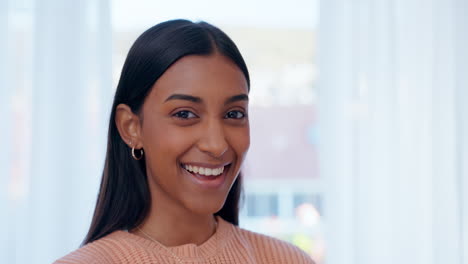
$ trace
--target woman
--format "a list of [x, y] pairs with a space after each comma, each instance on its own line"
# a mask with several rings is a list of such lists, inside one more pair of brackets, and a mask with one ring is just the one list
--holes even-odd
[[239, 228], [238, 223], [239, 201], [242, 187], [241, 166], [250, 143], [248, 113], [249, 73], [242, 57], [232, 40], [219, 29], [205, 22], [194, 23], [186, 20], [172, 20], [157, 25], [144, 32], [132, 46], [125, 62], [112, 107], [104, 172], [92, 224], [81, 248], [60, 259], [55, 263], [291, 263], [313, 263], [309, 256], [293, 245]]

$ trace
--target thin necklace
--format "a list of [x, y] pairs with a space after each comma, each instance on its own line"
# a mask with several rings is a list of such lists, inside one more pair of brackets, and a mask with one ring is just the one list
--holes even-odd
[[[136, 229], [140, 232], [146, 237], [157, 244], [171, 254], [177, 261], [177, 263], [178, 263], [182, 264], [182, 260], [174, 253], [161, 243], [142, 230], [140, 227], [136, 227]], [[217, 239], [218, 239], [217, 235], [217, 231], [218, 225], [217, 221], [215, 219], [215, 229], [216, 243], [216, 247], [218, 246]], [[216, 250], [217, 252], [217, 247]]]

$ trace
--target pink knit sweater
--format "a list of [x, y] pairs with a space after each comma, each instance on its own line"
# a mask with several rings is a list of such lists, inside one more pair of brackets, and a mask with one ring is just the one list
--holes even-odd
[[172, 251], [184, 264], [191, 263], [223, 264], [232, 263], [251, 264], [255, 263], [276, 264], [314, 264], [313, 260], [304, 252], [295, 246], [277, 239], [242, 229], [218, 217], [218, 228], [214, 235], [201, 245], [189, 244], [174, 247], [164, 248], [160, 245], [152, 241], [125, 231], [116, 231], [77, 250], [56, 261], [55, 264], [76, 264], [137, 263], [142, 264], [165, 263], [180, 263], [168, 250]]

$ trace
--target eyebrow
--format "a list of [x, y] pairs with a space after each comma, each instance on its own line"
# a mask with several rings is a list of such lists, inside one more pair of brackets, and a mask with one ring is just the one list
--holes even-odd
[[225, 105], [235, 102], [240, 101], [248, 101], [249, 99], [247, 94], [238, 94], [240, 95], [236, 95], [229, 98], [225, 100]]
[[190, 101], [196, 103], [201, 103], [202, 101], [203, 100], [199, 97], [191, 96], [192, 95], [178, 94], [174, 94], [170, 96], [164, 101], [166, 102], [172, 100], [185, 100]]
[[[203, 100], [199, 97], [183, 94], [173, 94], [166, 99], [165, 102], [172, 100], [184, 100], [189, 101], [195, 103], [203, 103]], [[248, 101], [249, 99], [247, 94], [240, 94], [238, 95], [232, 96], [225, 100], [224, 104], [228, 104], [239, 101]]]

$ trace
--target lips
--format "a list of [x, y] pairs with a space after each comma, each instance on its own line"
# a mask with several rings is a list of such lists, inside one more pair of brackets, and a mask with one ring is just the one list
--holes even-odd
[[196, 184], [203, 188], [218, 188], [222, 186], [226, 179], [226, 176], [229, 171], [231, 164], [223, 166], [198, 166], [190, 164], [181, 164], [182, 169], [185, 175], [186, 175]]
[[192, 165], [187, 164], [183, 164], [182, 167], [188, 171], [192, 173], [198, 174], [206, 176], [218, 176], [223, 173], [224, 169], [224, 166], [216, 166], [213, 168], [203, 167]]

